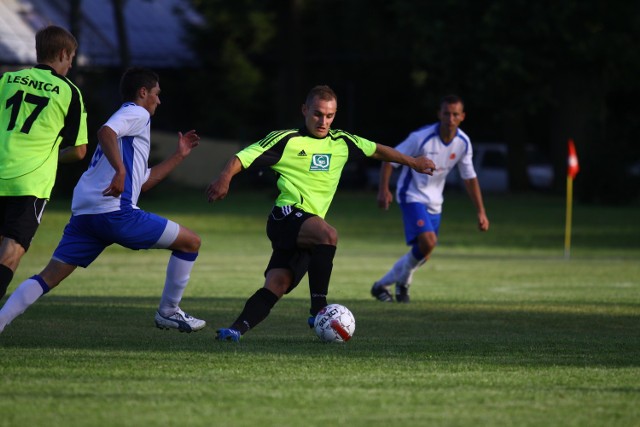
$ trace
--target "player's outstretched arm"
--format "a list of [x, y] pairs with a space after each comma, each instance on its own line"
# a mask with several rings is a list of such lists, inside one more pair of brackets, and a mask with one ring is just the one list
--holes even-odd
[[216, 180], [212, 181], [207, 188], [206, 193], [208, 201], [211, 202], [224, 199], [228, 193], [231, 180], [234, 176], [242, 171], [242, 165], [238, 157], [234, 155], [227, 163]]
[[191, 130], [183, 134], [178, 131], [178, 144], [175, 152], [163, 161], [150, 169], [150, 175], [146, 182], [142, 185], [141, 189], [143, 192], [148, 190], [160, 182], [184, 160], [191, 152], [191, 150], [199, 145], [200, 138], [197, 134], [195, 130]]
[[414, 157], [408, 156], [390, 147], [380, 144], [376, 144], [376, 150], [372, 157], [376, 159], [405, 165], [420, 173], [432, 175], [436, 168], [436, 167], [433, 161], [427, 157], [421, 156]]

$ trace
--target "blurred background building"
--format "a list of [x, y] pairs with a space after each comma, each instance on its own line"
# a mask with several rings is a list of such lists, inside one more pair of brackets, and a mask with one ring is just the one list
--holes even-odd
[[202, 17], [184, 0], [147, 1], [149, 0], [1, 0], [0, 5], [0, 64], [5, 67], [10, 66], [31, 65], [36, 62], [34, 36], [38, 29], [50, 24], [59, 25], [71, 30], [79, 41], [76, 63], [81, 67], [110, 67], [121, 68], [129, 63], [154, 68], [176, 68], [195, 65], [196, 55], [186, 40], [185, 21], [195, 24], [202, 23]]
[[[462, 127], [478, 147], [478, 167], [483, 170], [487, 187], [511, 192], [544, 191], [561, 194], [565, 191], [568, 138], [575, 140], [582, 169], [575, 182], [575, 197], [584, 203], [627, 203], [637, 201], [640, 194], [640, 145], [635, 141], [640, 133], [640, 79], [640, 56], [636, 54], [640, 39], [640, 2], [585, 0], [578, 2], [533, 2], [529, 0], [423, 0], [0, 0], [0, 72], [35, 64], [34, 35], [38, 28], [51, 23], [70, 29], [81, 45], [70, 77], [83, 90], [92, 134], [119, 104], [117, 85], [122, 70], [129, 66], [148, 66], [161, 75], [162, 104], [154, 117], [154, 130], [171, 132], [195, 128], [214, 145], [226, 140], [241, 145], [257, 140], [271, 130], [300, 126], [300, 106], [310, 86], [327, 83], [338, 92], [340, 109], [333, 125], [386, 145], [396, 145], [414, 129], [436, 120], [436, 107], [442, 96], [453, 92], [465, 98], [467, 117]], [[357, 188], [369, 188], [379, 163], [367, 160], [347, 166], [343, 184]], [[538, 179], [542, 170], [545, 184]]]

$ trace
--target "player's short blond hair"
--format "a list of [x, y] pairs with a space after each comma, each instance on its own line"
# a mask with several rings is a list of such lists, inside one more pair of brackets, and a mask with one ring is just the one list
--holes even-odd
[[76, 39], [70, 32], [63, 28], [55, 25], [50, 25], [38, 31], [35, 36], [36, 52], [37, 60], [39, 63], [55, 61], [56, 57], [61, 51], [65, 51], [70, 54], [74, 53], [78, 49], [78, 44]]
[[310, 105], [315, 97], [319, 97], [318, 98], [326, 101], [335, 100], [337, 104], [337, 96], [335, 92], [327, 85], [317, 85], [312, 88], [309, 92], [305, 101], [306, 105]]

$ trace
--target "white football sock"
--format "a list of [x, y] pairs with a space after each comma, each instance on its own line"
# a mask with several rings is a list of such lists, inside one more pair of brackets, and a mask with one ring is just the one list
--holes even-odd
[[409, 287], [412, 282], [413, 276], [414, 273], [426, 262], [426, 258], [422, 258], [414, 267], [410, 269], [408, 274], [404, 279], [404, 281], [402, 277], [396, 282], [398, 283], [402, 285], [402, 286]]
[[10, 296], [0, 311], [0, 332], [2, 332], [6, 325], [10, 324], [15, 318], [21, 314], [41, 296], [44, 294], [43, 289], [38, 281], [33, 279], [27, 279], [19, 285], [17, 289]]
[[415, 258], [411, 250], [402, 257], [403, 263], [396, 277], [396, 282], [402, 284], [407, 284], [411, 279], [414, 271], [420, 264], [425, 258], [417, 259]]
[[182, 259], [172, 254], [168, 263], [165, 283], [158, 311], [161, 315], [165, 317], [173, 315], [177, 310], [190, 277], [190, 273], [196, 260], [188, 260]]
[[388, 286], [396, 282], [397, 271], [403, 263], [403, 257], [398, 259], [392, 268], [381, 278], [376, 282], [376, 286]]
[[396, 282], [400, 282], [405, 283], [406, 279], [410, 274], [412, 269], [420, 263], [420, 260], [416, 260], [411, 251], [410, 251], [398, 259], [394, 265], [381, 279], [376, 282], [379, 286], [388, 286]]

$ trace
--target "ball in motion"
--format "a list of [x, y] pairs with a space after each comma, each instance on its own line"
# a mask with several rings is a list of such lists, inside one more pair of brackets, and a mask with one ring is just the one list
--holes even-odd
[[355, 330], [355, 318], [348, 308], [339, 304], [330, 304], [323, 308], [316, 316], [314, 324], [314, 328], [317, 335], [322, 341], [329, 342], [345, 342], [351, 339]]

